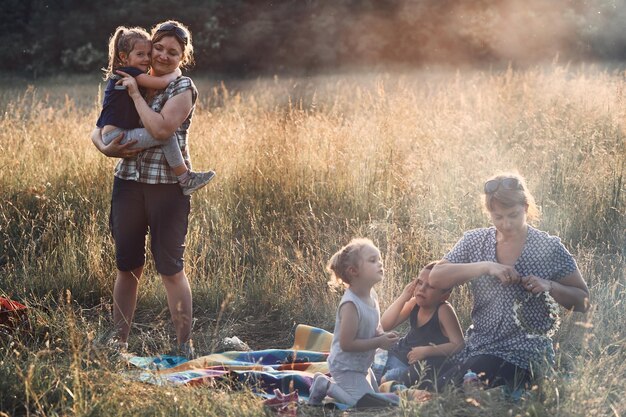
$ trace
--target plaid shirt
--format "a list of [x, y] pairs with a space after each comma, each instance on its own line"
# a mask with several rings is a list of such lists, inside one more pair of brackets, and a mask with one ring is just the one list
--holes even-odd
[[[163, 184], [178, 183], [177, 179], [167, 162], [161, 147], [153, 147], [143, 151], [133, 158], [121, 159], [117, 164], [114, 175], [118, 178], [151, 184]], [[174, 133], [176, 137], [186, 165], [191, 171], [191, 163], [188, 150], [188, 141], [187, 137], [198, 93], [193, 81], [187, 77], [180, 77], [168, 85], [165, 90], [157, 92], [150, 105], [152, 110], [160, 113], [168, 99], [188, 90], [192, 91], [192, 107], [190, 113], [186, 119]]]

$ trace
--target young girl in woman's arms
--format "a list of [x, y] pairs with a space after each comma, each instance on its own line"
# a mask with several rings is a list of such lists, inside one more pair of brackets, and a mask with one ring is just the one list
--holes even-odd
[[102, 111], [97, 121], [96, 125], [102, 129], [102, 139], [106, 146], [123, 133], [124, 137], [120, 144], [127, 143], [132, 140], [137, 142], [130, 149], [141, 149], [160, 146], [171, 169], [177, 177], [184, 194], [188, 195], [207, 184], [215, 175], [214, 171], [200, 172], [192, 172], [185, 164], [176, 134], [163, 141], [153, 138], [145, 128], [141, 128], [140, 119], [132, 99], [126, 91], [125, 86], [119, 84], [120, 77], [119, 73], [134, 77], [140, 87], [155, 90], [163, 90], [173, 81], [181, 76], [181, 71], [178, 67], [172, 73], [161, 76], [152, 76], [147, 73], [151, 60], [152, 45], [149, 34], [142, 28], [134, 28], [118, 27], [109, 42], [109, 61], [105, 76], [108, 81], [104, 95]]

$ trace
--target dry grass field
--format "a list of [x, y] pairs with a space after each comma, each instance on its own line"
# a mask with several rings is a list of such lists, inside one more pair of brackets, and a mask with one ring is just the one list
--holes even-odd
[[[377, 288], [383, 310], [424, 264], [445, 254], [466, 229], [489, 225], [480, 205], [481, 182], [493, 173], [515, 169], [525, 176], [543, 212], [538, 227], [560, 237], [575, 257], [591, 291], [593, 308], [585, 315], [562, 312], [562, 325], [555, 338], [557, 367], [520, 403], [487, 396], [472, 405], [460, 393], [448, 392], [423, 405], [406, 404], [384, 416], [626, 416], [626, 185], [626, 80], [623, 71], [589, 67], [554, 66], [495, 70], [428, 70], [400, 73], [368, 73], [226, 81], [194, 77], [201, 94], [191, 129], [191, 155], [195, 168], [215, 168], [217, 180], [194, 195], [185, 264], [194, 295], [194, 338], [199, 354], [210, 352], [224, 336], [238, 335], [254, 349], [291, 346], [289, 338], [298, 322], [331, 329], [339, 295], [328, 291], [324, 266], [332, 253], [354, 236], [371, 237], [383, 251], [387, 279]], [[108, 232], [108, 214], [114, 162], [98, 153], [88, 138], [99, 111], [98, 79], [54, 78], [27, 86], [20, 80], [0, 81], [0, 293], [29, 305], [31, 329], [0, 337], [0, 415], [55, 415], [262, 416], [268, 413], [253, 394], [216, 387], [158, 388], [122, 377], [122, 367], [91, 351], [91, 341], [109, 326], [114, 272], [113, 244]], [[131, 351], [142, 354], [168, 351], [174, 340], [162, 284], [150, 264], [141, 283], [137, 317], [129, 342]], [[470, 297], [466, 288], [459, 288], [452, 298], [464, 328], [469, 325]], [[298, 416], [332, 415], [329, 411], [301, 406]]]

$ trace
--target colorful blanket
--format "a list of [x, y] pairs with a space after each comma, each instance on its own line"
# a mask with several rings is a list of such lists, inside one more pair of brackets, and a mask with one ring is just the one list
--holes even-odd
[[158, 385], [192, 385], [222, 382], [229, 384], [248, 386], [259, 395], [272, 396], [275, 388], [287, 393], [297, 388], [301, 397], [306, 397], [315, 372], [328, 373], [327, 359], [333, 334], [321, 329], [304, 325], [297, 325], [294, 344], [290, 349], [270, 349], [247, 352], [232, 351], [212, 354], [188, 361], [184, 358], [165, 355], [150, 357], [127, 356], [128, 362], [142, 370], [138, 375], [140, 381]]
[[[247, 352], [232, 351], [212, 354], [191, 360], [180, 357], [166, 355], [150, 357], [127, 356], [128, 362], [141, 370], [137, 376], [140, 381], [157, 385], [194, 385], [223, 383], [237, 388], [248, 387], [256, 394], [265, 398], [274, 398], [276, 389], [285, 394], [297, 389], [300, 399], [307, 400], [314, 373], [318, 372], [329, 374], [327, 359], [329, 353], [333, 335], [325, 330], [305, 325], [298, 325], [296, 329], [293, 347], [286, 349], [270, 349]], [[335, 407], [342, 409], [349, 408], [344, 404], [333, 403]]]

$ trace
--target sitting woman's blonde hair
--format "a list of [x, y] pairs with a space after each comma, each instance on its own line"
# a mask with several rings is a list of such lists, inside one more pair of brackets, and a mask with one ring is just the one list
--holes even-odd
[[331, 288], [336, 290], [346, 285], [350, 285], [350, 274], [348, 273], [348, 269], [354, 266], [358, 267], [360, 261], [362, 260], [361, 255], [361, 250], [366, 247], [376, 247], [370, 239], [364, 238], [356, 238], [343, 247], [332, 256], [327, 265], [327, 270], [331, 275], [331, 279], [327, 282]]
[[494, 192], [488, 192], [485, 188], [484, 207], [488, 213], [493, 211], [495, 202], [505, 208], [510, 208], [519, 205], [527, 206], [527, 219], [528, 223], [533, 224], [537, 223], [540, 218], [540, 211], [533, 196], [529, 191], [524, 177], [516, 172], [508, 172], [496, 175], [488, 179], [485, 184], [493, 181], [498, 182], [509, 179], [514, 179], [518, 181], [519, 186], [515, 188], [510, 188], [502, 186], [498, 186]]

